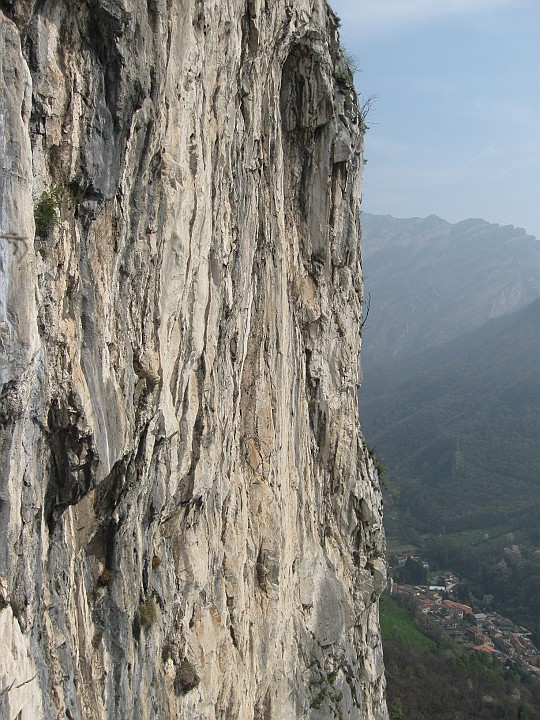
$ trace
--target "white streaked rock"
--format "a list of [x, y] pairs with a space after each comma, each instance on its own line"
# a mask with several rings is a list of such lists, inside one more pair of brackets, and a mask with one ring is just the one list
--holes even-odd
[[[0, 711], [7, 717], [97, 719], [283, 720], [329, 718], [380, 720], [387, 718], [377, 600], [386, 579], [378, 481], [358, 427], [357, 397], [361, 287], [358, 202], [362, 168], [362, 139], [355, 92], [335, 69], [343, 64], [334, 16], [323, 0], [238, 1], [95, 0], [74, 4], [57, 0], [34, 9], [31, 2], [19, 2], [12, 17], [1, 15], [0, 142], [1, 231], [28, 237], [24, 255], [9, 241], [0, 242], [0, 421], [0, 577], [2, 581]], [[33, 206], [45, 192], [56, 192], [59, 221], [35, 237]]]

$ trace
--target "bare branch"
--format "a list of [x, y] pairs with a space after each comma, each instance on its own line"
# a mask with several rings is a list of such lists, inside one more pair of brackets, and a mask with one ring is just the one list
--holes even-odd
[[361, 331], [367, 321], [369, 315], [371, 303], [371, 296], [369, 292], [368, 294], [368, 298], [367, 303], [363, 304], [366, 305], [366, 313], [362, 320], [360, 327]]
[[369, 129], [369, 126], [366, 121], [372, 110], [377, 99], [378, 99], [376, 95], [371, 95], [363, 102], [359, 110], [360, 126], [363, 131]]

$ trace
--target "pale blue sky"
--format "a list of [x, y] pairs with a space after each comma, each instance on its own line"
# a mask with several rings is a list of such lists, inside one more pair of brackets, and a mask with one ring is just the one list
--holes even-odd
[[371, 213], [408, 217], [436, 214], [451, 222], [478, 216], [488, 221], [522, 227], [540, 239], [540, 0], [329, 0], [342, 21], [341, 34], [343, 45], [356, 56], [360, 69], [354, 78], [362, 99], [377, 95], [366, 138], [366, 165], [362, 209]]

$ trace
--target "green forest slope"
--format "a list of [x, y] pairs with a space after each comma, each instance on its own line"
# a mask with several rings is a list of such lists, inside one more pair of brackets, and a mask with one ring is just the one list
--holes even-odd
[[523, 527], [524, 519], [540, 518], [540, 299], [515, 313], [492, 321], [484, 326], [440, 346], [369, 371], [360, 394], [360, 408], [363, 431], [383, 465], [390, 481], [398, 486], [401, 494], [400, 513], [408, 515], [418, 530], [429, 532], [468, 530], [499, 525]]
[[387, 684], [387, 694], [390, 720], [509, 720], [537, 720], [540, 716], [540, 682], [534, 678], [520, 677], [513, 671], [505, 669], [498, 661], [478, 652], [471, 654], [461, 645], [457, 644], [439, 628], [433, 626], [410, 604], [403, 605], [400, 599], [385, 595], [381, 600], [381, 626]]

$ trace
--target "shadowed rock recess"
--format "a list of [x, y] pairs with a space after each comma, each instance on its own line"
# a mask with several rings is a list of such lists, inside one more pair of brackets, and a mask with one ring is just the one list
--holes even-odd
[[384, 683], [377, 600], [386, 580], [379, 483], [357, 424], [361, 297], [358, 203], [362, 165], [362, 123], [337, 36], [337, 20], [323, 0], [0, 0], [0, 234], [0, 716], [9, 720], [75, 720], [181, 718], [199, 720], [385, 719]]

